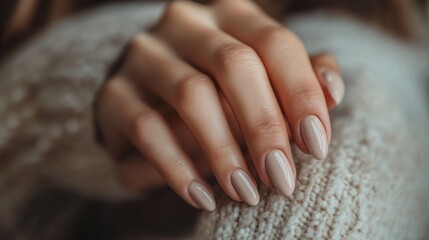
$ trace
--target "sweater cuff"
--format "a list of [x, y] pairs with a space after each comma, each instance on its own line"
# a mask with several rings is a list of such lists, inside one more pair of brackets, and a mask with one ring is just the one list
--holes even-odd
[[132, 195], [120, 183], [114, 161], [107, 154], [96, 141], [93, 114], [93, 106], [98, 90], [108, 75], [110, 68], [118, 58], [128, 42], [136, 33], [152, 25], [159, 18], [164, 4], [131, 3], [109, 5], [77, 15], [57, 24], [43, 32], [8, 58], [0, 67], [0, 93], [0, 161], [2, 165], [0, 172], [0, 185], [12, 182], [24, 175], [32, 181], [52, 182], [56, 185], [74, 190], [90, 196], [114, 199], [122, 198]]

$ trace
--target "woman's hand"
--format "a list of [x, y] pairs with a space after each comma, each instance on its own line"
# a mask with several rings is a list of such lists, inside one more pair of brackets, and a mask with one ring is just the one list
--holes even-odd
[[184, 199], [195, 207], [212, 210], [216, 207], [211, 190], [199, 168], [204, 158], [222, 188], [232, 199], [254, 205], [258, 203], [259, 197], [254, 178], [239, 146], [247, 147], [254, 166], [262, 182], [287, 196], [293, 193], [296, 174], [289, 141], [291, 137], [301, 150], [319, 159], [326, 157], [331, 135], [331, 130], [328, 110], [340, 102], [344, 93], [344, 88], [335, 59], [325, 54], [310, 58], [297, 36], [266, 15], [255, 4], [245, 0], [219, 0], [211, 5], [202, 5], [187, 1], [175, 1], [168, 5], [163, 17], [150, 32], [139, 34], [132, 42], [127, 56], [121, 68], [106, 84], [100, 95], [96, 110], [103, 141], [109, 152], [116, 158], [136, 158], [133, 149], [139, 152], [138, 161], [120, 161], [120, 168], [126, 183], [136, 188], [147, 188], [160, 183], [160, 176]]

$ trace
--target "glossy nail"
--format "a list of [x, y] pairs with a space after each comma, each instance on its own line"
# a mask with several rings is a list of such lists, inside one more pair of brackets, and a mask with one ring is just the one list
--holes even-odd
[[231, 176], [231, 180], [232, 184], [244, 202], [245, 202], [250, 205], [254, 205], [258, 204], [259, 200], [259, 196], [257, 188], [249, 176], [245, 171], [241, 169], [236, 169]]
[[323, 72], [322, 76], [324, 84], [325, 84], [330, 95], [338, 106], [341, 102], [344, 96], [345, 90], [344, 82], [342, 78], [337, 72], [329, 70], [327, 70]]
[[305, 144], [311, 155], [320, 160], [325, 159], [328, 150], [328, 146], [326, 134], [325, 130], [319, 118], [313, 115], [310, 115], [303, 119], [301, 123], [301, 135]]
[[215, 210], [216, 206], [214, 199], [214, 198], [208, 189], [201, 184], [195, 181], [189, 185], [189, 194], [199, 207], [208, 211], [212, 211]]
[[286, 196], [290, 196], [293, 192], [295, 187], [295, 181], [293, 171], [291, 166], [288, 160], [283, 152], [279, 150], [274, 150], [267, 154], [265, 161], [267, 173], [272, 183], [276, 189]]

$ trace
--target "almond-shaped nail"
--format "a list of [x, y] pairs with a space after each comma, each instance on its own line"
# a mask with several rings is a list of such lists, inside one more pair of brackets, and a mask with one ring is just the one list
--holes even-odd
[[195, 181], [189, 185], [189, 193], [191, 197], [196, 203], [199, 207], [208, 211], [214, 211], [216, 207], [215, 203], [214, 198], [208, 189], [201, 184]]
[[269, 177], [271, 182], [277, 190], [281, 192], [284, 196], [289, 196], [293, 193], [295, 186], [295, 181], [293, 171], [291, 166], [288, 160], [283, 152], [279, 150], [274, 150], [267, 154], [265, 161], [267, 173]]
[[320, 160], [325, 159], [328, 151], [328, 143], [325, 130], [319, 118], [313, 115], [310, 115], [303, 119], [301, 123], [301, 135], [305, 144], [311, 155]]
[[322, 75], [323, 81], [326, 86], [329, 93], [333, 100], [335, 101], [336, 105], [340, 104], [344, 96], [345, 90], [344, 82], [342, 78], [337, 72], [330, 70], [325, 70]]
[[236, 169], [231, 176], [231, 181], [233, 186], [240, 196], [244, 202], [245, 202], [250, 205], [254, 205], [258, 204], [259, 200], [259, 196], [257, 188], [249, 176], [245, 171], [241, 169]]

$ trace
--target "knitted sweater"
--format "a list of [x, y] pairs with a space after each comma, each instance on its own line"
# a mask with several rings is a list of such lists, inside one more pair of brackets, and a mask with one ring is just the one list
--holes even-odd
[[257, 207], [247, 207], [229, 200], [223, 195], [218, 202], [218, 211], [203, 216], [198, 227], [198, 234], [205, 239], [427, 239], [429, 222], [429, 173], [429, 158], [425, 151], [429, 145], [429, 97], [429, 49], [427, 45], [417, 46], [408, 45], [390, 38], [377, 30], [344, 16], [332, 16], [321, 13], [312, 14], [294, 18], [285, 23], [302, 38], [309, 52], [331, 51], [336, 57], [341, 67], [346, 83], [346, 92], [344, 101], [331, 115], [333, 135], [328, 157], [323, 161], [318, 161], [294, 148], [295, 163], [298, 173], [294, 195], [286, 198], [260, 185], [261, 200]]
[[[379, 31], [350, 18], [319, 13], [289, 19], [288, 24], [303, 40], [309, 52], [330, 51], [337, 57], [345, 77], [347, 91], [343, 104], [332, 113], [333, 138], [327, 160], [317, 161], [293, 149], [298, 173], [294, 196], [286, 198], [260, 185], [261, 201], [255, 208], [231, 201], [219, 189], [217, 193], [218, 209], [212, 213], [203, 213], [196, 223], [196, 230], [192, 236], [198, 239], [424, 239], [429, 222], [429, 174], [429, 160], [424, 151], [429, 145], [428, 80], [428, 50], [423, 46], [400, 42]], [[64, 21], [43, 32], [9, 57], [0, 66], [0, 239], [66, 239], [70, 230], [65, 225], [71, 224], [87, 200], [95, 198], [99, 201], [122, 200], [136, 197], [122, 186], [117, 176], [115, 163], [96, 142], [92, 109], [98, 90], [129, 39], [137, 32], [153, 23], [159, 15], [162, 6], [136, 3], [107, 6]], [[51, 189], [67, 189], [67, 195], [58, 194]], [[134, 235], [145, 236], [144, 232]]]

